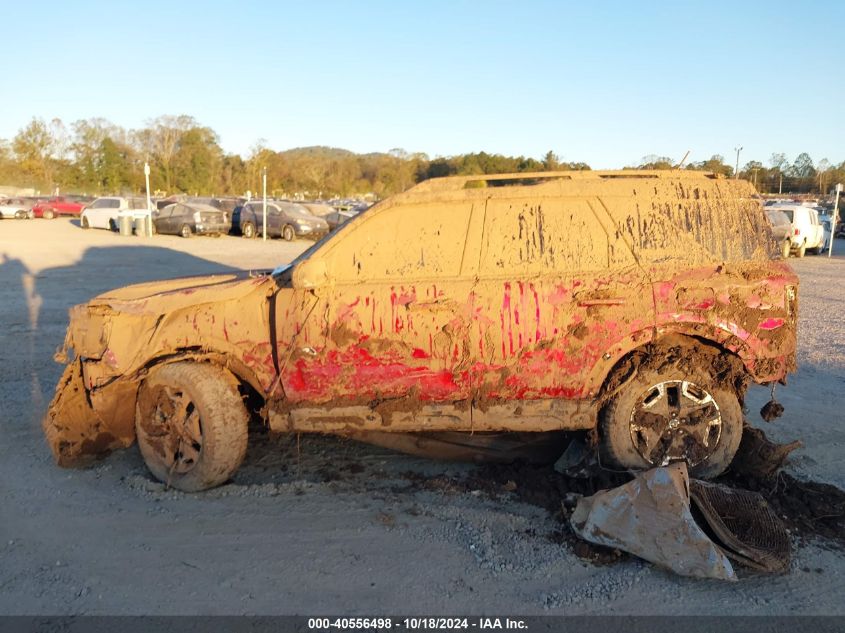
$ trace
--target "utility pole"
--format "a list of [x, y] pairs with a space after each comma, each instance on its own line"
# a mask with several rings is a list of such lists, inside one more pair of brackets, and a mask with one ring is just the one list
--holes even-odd
[[263, 240], [266, 241], [267, 237], [267, 170], [266, 166], [262, 169], [263, 191]]
[[146, 161], [144, 165], [145, 185], [146, 193], [147, 211], [145, 219], [145, 230], [146, 236], [152, 236], [152, 206], [150, 192], [150, 172], [151, 172], [149, 164]]
[[783, 174], [780, 170], [779, 173], [779, 178], [780, 176], [779, 185], [779, 195], [783, 194], [782, 193], [783, 175]]
[[839, 183], [836, 185], [836, 189], [835, 207], [831, 219], [830, 240], [828, 257], [832, 257], [832, 248], [836, 230], [836, 226], [838, 221], [838, 214], [840, 193], [843, 191], [843, 184]]
[[739, 171], [739, 155], [743, 148], [742, 146], [739, 146], [734, 148], [736, 155], [735, 180], [736, 179], [738, 179]]
[[753, 171], [753, 181], [755, 189], [756, 189], [757, 185], [757, 174], [759, 170], [759, 168], [754, 168]]

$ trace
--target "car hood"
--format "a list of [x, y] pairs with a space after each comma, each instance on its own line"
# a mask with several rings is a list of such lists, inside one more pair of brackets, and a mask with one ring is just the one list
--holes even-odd
[[265, 285], [275, 285], [267, 270], [257, 273], [244, 271], [223, 274], [181, 278], [169, 280], [148, 282], [119, 288], [99, 295], [88, 303], [86, 307], [106, 306], [117, 312], [141, 314], [164, 314], [191, 306], [240, 298]]

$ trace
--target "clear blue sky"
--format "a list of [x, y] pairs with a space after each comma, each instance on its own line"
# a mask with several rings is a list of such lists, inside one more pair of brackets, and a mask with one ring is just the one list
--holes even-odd
[[773, 151], [785, 152], [791, 161], [801, 150], [836, 163], [845, 160], [845, 1], [779, 2], [481, 2], [444, 1], [276, 2], [189, 0], [165, 2], [34, 2], [0, 0], [3, 29], [2, 96], [0, 100], [0, 138], [9, 139], [34, 116], [65, 121], [100, 116], [131, 129], [160, 114], [188, 114], [217, 131], [225, 151], [245, 153], [261, 137], [275, 150], [308, 145], [328, 145], [363, 152], [402, 148], [435, 156], [477, 151], [540, 157], [550, 148], [565, 160], [582, 160], [600, 169], [635, 164], [647, 153], [679, 158], [690, 148], [693, 162], [721, 153], [732, 164], [734, 146], [744, 145], [741, 162], [754, 158], [766, 162]]

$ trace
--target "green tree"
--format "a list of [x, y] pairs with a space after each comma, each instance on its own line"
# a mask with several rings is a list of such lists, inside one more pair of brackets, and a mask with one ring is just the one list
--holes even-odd
[[53, 172], [51, 156], [54, 144], [48, 126], [42, 119], [33, 118], [30, 123], [15, 136], [12, 145], [13, 152], [23, 175], [29, 183], [44, 188], [52, 188]]
[[170, 168], [173, 186], [180, 191], [193, 194], [210, 194], [215, 193], [215, 188], [219, 180], [220, 169], [222, 164], [222, 151], [218, 143], [218, 138], [211, 128], [203, 127], [194, 127], [183, 132], [180, 136], [172, 158]]

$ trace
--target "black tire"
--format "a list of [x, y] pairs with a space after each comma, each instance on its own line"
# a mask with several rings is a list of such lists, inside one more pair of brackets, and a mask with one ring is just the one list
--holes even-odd
[[807, 248], [806, 245], [806, 240], [804, 243], [803, 241], [797, 252], [797, 257], [802, 258], [805, 256]]
[[[656, 369], [643, 364], [602, 409], [599, 419], [602, 461], [627, 469], [647, 469], [686, 459], [692, 477], [711, 478], [718, 476], [730, 465], [740, 444], [743, 425], [742, 408], [732, 384], [717, 384], [707, 370], [689, 366], [689, 355]], [[701, 403], [687, 406], [690, 401]]]
[[89, 223], [88, 218], [83, 216], [81, 219], [81, 228], [85, 229], [89, 229], [90, 228], [90, 224]]
[[188, 238], [192, 236], [192, 232], [190, 226], [186, 224], [185, 224], [181, 226], [179, 234], [182, 238]]
[[295, 231], [293, 227], [289, 225], [285, 225], [282, 230], [282, 238], [286, 241], [293, 241], [296, 236]]
[[255, 225], [250, 222], [246, 222], [242, 227], [242, 233], [243, 237], [248, 239], [252, 239], [256, 237], [256, 232]]
[[52, 219], [56, 216], [55, 215], [54, 211], [51, 209], [45, 209], [42, 213], [42, 217], [45, 219]]
[[232, 376], [219, 367], [204, 363], [180, 362], [155, 368], [144, 381], [139, 391], [136, 409], [135, 425], [140, 451], [150, 471], [157, 479], [177, 489], [189, 492], [201, 491], [222, 484], [230, 478], [242, 463], [247, 449], [248, 415]]
[[791, 243], [788, 239], [783, 242], [782, 249], [782, 255], [784, 259], [788, 259], [791, 253]]
[[110, 231], [117, 232], [118, 228], [117, 224], [114, 219], [109, 219], [108, 226]]

